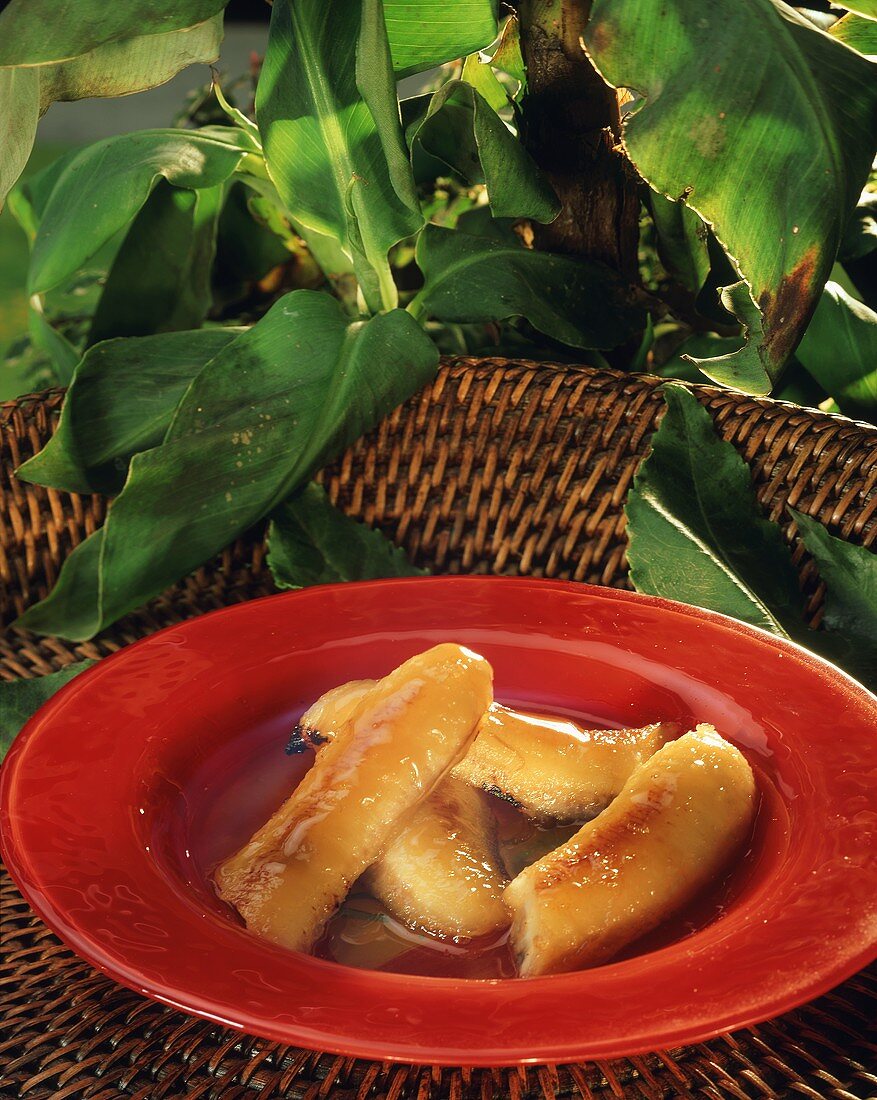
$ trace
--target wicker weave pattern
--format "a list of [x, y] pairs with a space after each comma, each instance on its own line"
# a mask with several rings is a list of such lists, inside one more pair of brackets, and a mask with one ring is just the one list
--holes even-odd
[[5, 1021], [0, 1038], [0, 1097], [33, 1100], [119, 1100], [120, 1096], [148, 1100], [179, 1097], [274, 1098], [353, 1100], [429, 1100], [440, 1097], [455, 1100], [548, 1100], [568, 1096], [587, 1100], [620, 1097], [648, 1098], [685, 1097], [739, 1100], [772, 1097], [844, 1100], [867, 1100], [877, 1095], [877, 967], [866, 971], [831, 994], [779, 1020], [687, 1049], [610, 1062], [516, 1070], [450, 1070], [372, 1063], [313, 1053], [241, 1036], [145, 1000], [108, 980], [70, 953], [32, 915], [5, 875], [2, 888], [2, 959], [0, 975]]
[[[622, 503], [663, 405], [656, 380], [585, 369], [544, 367], [522, 362], [456, 360], [444, 366], [435, 383], [390, 416], [323, 474], [332, 498], [354, 516], [381, 527], [419, 563], [443, 572], [491, 572], [555, 577], [626, 586]], [[698, 387], [720, 430], [750, 464], [759, 499], [772, 519], [783, 519], [786, 502], [822, 520], [834, 534], [867, 545], [877, 545], [877, 432], [860, 424], [774, 402]], [[106, 501], [30, 486], [13, 478], [13, 468], [40, 449], [54, 427], [62, 395], [20, 401], [0, 414], [0, 624], [48, 593], [67, 553], [103, 521]], [[95, 642], [73, 647], [13, 634], [0, 652], [10, 675], [41, 674], [72, 660], [102, 655], [157, 628], [195, 613], [273, 591], [257, 531], [138, 613], [127, 618]], [[822, 593], [800, 545], [794, 546], [814, 621], [819, 621]]]
[[[296, 1050], [232, 1033], [149, 1002], [105, 979], [63, 947], [34, 917], [4, 874], [2, 881], [0, 992], [6, 1024], [0, 1034], [0, 1098], [103, 1100], [191, 1097], [402, 1100], [584, 1097], [830, 1098], [837, 1100], [877, 1099], [877, 968], [873, 967], [826, 997], [775, 1022], [691, 1048], [610, 1063], [488, 1071], [372, 1064]], [[459, 360], [445, 364], [435, 384], [393, 414], [323, 475], [331, 496], [350, 513], [380, 526], [420, 563], [445, 571], [524, 573], [626, 585], [622, 503], [662, 407], [657, 380], [525, 363]], [[877, 431], [851, 422], [703, 387], [697, 390], [724, 436], [749, 460], [760, 501], [773, 518], [783, 518], [786, 502], [824, 521], [835, 534], [868, 545], [877, 545]], [[54, 428], [62, 395], [56, 392], [0, 409], [0, 613], [8, 620], [48, 592], [67, 553], [103, 521], [106, 501], [44, 490], [14, 480], [12, 469], [40, 448]], [[259, 530], [93, 642], [75, 646], [8, 630], [0, 643], [0, 678], [39, 675], [86, 656], [97, 657], [171, 622], [272, 591]], [[819, 619], [822, 593], [799, 545], [794, 547], [813, 621]]]

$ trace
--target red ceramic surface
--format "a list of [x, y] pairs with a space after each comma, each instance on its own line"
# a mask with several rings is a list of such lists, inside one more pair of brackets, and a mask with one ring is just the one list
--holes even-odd
[[[846, 978], [877, 954], [877, 700], [826, 663], [769, 636], [711, 613], [629, 593], [557, 582], [474, 578], [430, 578], [317, 588], [238, 606], [165, 630], [107, 659], [63, 689], [31, 721], [2, 768], [3, 841], [10, 870], [34, 909], [73, 949], [119, 981], [156, 999], [253, 1034], [343, 1054], [429, 1063], [487, 1065], [617, 1056], [692, 1042], [786, 1011]], [[751, 854], [741, 865], [732, 903], [707, 927], [658, 950], [588, 971], [532, 980], [472, 981], [355, 970], [262, 943], [229, 917], [206, 881], [210, 862], [231, 849], [280, 800], [297, 765], [281, 752], [290, 724], [328, 686], [353, 677], [377, 676], [439, 640], [457, 640], [483, 653], [494, 665], [498, 700], [636, 725], [659, 718], [710, 721], [742, 748], [757, 770], [763, 798]], [[255, 763], [262, 762], [262, 807], [254, 808], [246, 783]]]

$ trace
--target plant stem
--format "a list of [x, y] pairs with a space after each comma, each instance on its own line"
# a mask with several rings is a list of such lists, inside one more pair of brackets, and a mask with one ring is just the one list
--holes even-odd
[[406, 307], [407, 310], [415, 320], [421, 321], [425, 318], [426, 310], [424, 302], [424, 294], [421, 290], [411, 299]]
[[268, 181], [273, 186], [273, 182], [268, 172], [266, 162], [263, 154], [255, 152], [250, 152], [243, 155], [236, 170], [237, 174], [248, 175], [260, 180]]
[[621, 129], [618, 93], [607, 85], [593, 66], [582, 45], [582, 34], [590, 13], [591, 0], [520, 0], [519, 12], [522, 48], [527, 70], [527, 92], [522, 105], [524, 143], [553, 186], [564, 206], [558, 218], [548, 226], [533, 225], [535, 245], [544, 249], [604, 262], [630, 279], [637, 280], [638, 225], [640, 205], [637, 179], [619, 148]]
[[383, 311], [389, 311], [395, 309], [398, 305], [398, 290], [395, 283], [389, 263], [379, 267], [377, 271], [381, 302], [381, 307]]

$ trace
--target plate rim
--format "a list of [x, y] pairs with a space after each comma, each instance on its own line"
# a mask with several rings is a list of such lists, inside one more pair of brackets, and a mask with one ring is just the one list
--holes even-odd
[[[275, 1024], [237, 1010], [239, 1020], [228, 1019], [213, 1000], [186, 994], [184, 1001], [173, 998], [173, 982], [149, 983], [105, 954], [98, 943], [89, 940], [86, 950], [69, 940], [64, 923], [48, 900], [34, 895], [11, 836], [13, 816], [8, 803], [16, 769], [39, 725], [67, 704], [96, 674], [168, 632], [176, 632], [218, 617], [237, 615], [265, 602], [291, 601], [318, 591], [392, 587], [401, 585], [468, 584], [511, 585], [590, 595], [602, 600], [649, 605], [690, 618], [708, 621], [743, 636], [790, 652], [844, 692], [852, 694], [877, 712], [877, 696], [830, 661], [794, 642], [712, 610], [652, 595], [565, 580], [477, 575], [435, 575], [328, 584], [269, 595], [213, 610], [179, 623], [171, 624], [103, 658], [60, 689], [28, 721], [15, 739], [0, 773], [0, 842], [9, 872], [33, 911], [75, 954], [118, 983], [161, 1003], [243, 1033], [341, 1055], [408, 1063], [426, 1060], [436, 1065], [507, 1066], [631, 1056], [676, 1045], [687, 1045], [773, 1018], [815, 998], [848, 979], [877, 956], [877, 938], [854, 955], [847, 955], [843, 964], [830, 967], [819, 981], [806, 983], [806, 993], [792, 992], [772, 1000], [769, 1013], [759, 1010], [718, 1013], [708, 1027], [698, 1020], [687, 1026], [668, 1027], [663, 1034], [652, 1030], [648, 1044], [623, 1039], [586, 1051], [581, 1040], [560, 1041], [533, 1054], [509, 1054], [507, 1050], [463, 1049], [423, 1055], [423, 1040], [355, 1040], [308, 1032], [308, 1028]], [[497, 981], [416, 977], [416, 981], [456, 987], [497, 985]], [[589, 971], [526, 980], [528, 989], [556, 987], [558, 979], [574, 979]], [[380, 985], [383, 978], [398, 979], [401, 975], [367, 972]], [[348, 969], [330, 962], [329, 967]]]

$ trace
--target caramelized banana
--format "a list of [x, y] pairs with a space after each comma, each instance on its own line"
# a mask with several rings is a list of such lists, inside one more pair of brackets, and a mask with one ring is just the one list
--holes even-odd
[[[498, 847], [496, 822], [481, 793], [463, 783], [447, 779], [418, 809], [396, 839], [366, 874], [366, 887], [401, 921], [435, 934], [459, 938], [480, 937], [508, 925], [509, 917], [501, 898], [508, 879]], [[290, 741], [291, 751], [301, 751], [309, 744], [315, 747], [333, 739], [374, 681], [356, 680], [327, 692], [305, 712]]]
[[285, 751], [291, 755], [305, 751], [309, 747], [316, 748], [334, 738], [340, 728], [348, 721], [356, 707], [368, 691], [375, 685], [376, 681], [368, 679], [350, 681], [326, 692], [308, 709], [294, 728]]
[[381, 854], [410, 816], [465, 753], [492, 698], [492, 670], [485, 659], [457, 645], [442, 644], [409, 660], [366, 692], [289, 799], [240, 851], [219, 866], [214, 876], [221, 897], [237, 908], [251, 930], [295, 950], [309, 950], [357, 877]]
[[[451, 774], [457, 779], [506, 799], [540, 821], [572, 821], [596, 814], [615, 796], [633, 769], [679, 731], [672, 723], [650, 725], [642, 729], [583, 731], [571, 721], [542, 719], [493, 704], [483, 717], [475, 743]], [[507, 877], [497, 846], [495, 820], [478, 796], [465, 798], [457, 783], [457, 794], [448, 801], [444, 784], [420, 809], [417, 815], [369, 872], [367, 883], [372, 893], [402, 921], [438, 934], [458, 937], [484, 935], [508, 923], [508, 916], [497, 901]], [[309, 745], [316, 748], [332, 740], [374, 681], [358, 679], [327, 692], [307, 710], [294, 732], [287, 751], [300, 751]], [[473, 889], [476, 875], [481, 888]]]
[[756, 806], [756, 787], [752, 772], [741, 752], [720, 737], [711, 725], [698, 725], [696, 730], [661, 748], [648, 761], [635, 770], [616, 799], [564, 845], [518, 874], [503, 895], [513, 915], [511, 938], [522, 976], [549, 974], [598, 965], [679, 909], [713, 878], [749, 835]]
[[[544, 822], [570, 822], [594, 816], [608, 804], [622, 788], [632, 771], [666, 742], [678, 736], [679, 728], [673, 723], [657, 723], [640, 728], [608, 730], [583, 730], [570, 720], [553, 720], [519, 712], [494, 703], [482, 719], [476, 740], [463, 760], [453, 769], [453, 776], [511, 802], [532, 818]], [[367, 690], [372, 681], [353, 681], [324, 695], [304, 714], [289, 743], [293, 751], [331, 739], [358, 698]]]
[[494, 704], [482, 720], [474, 745], [451, 774], [517, 805], [527, 816], [542, 822], [570, 822], [594, 816], [610, 803], [624, 785], [633, 770], [680, 731], [674, 723], [658, 723], [638, 729], [583, 730], [570, 720], [555, 720], [529, 715]]
[[483, 793], [460, 781], [448, 778], [436, 789], [407, 822], [401, 834], [367, 873], [365, 881], [367, 888], [403, 922], [432, 933], [459, 938], [481, 937], [509, 925], [509, 916], [501, 898], [508, 879], [498, 847], [496, 822]]

